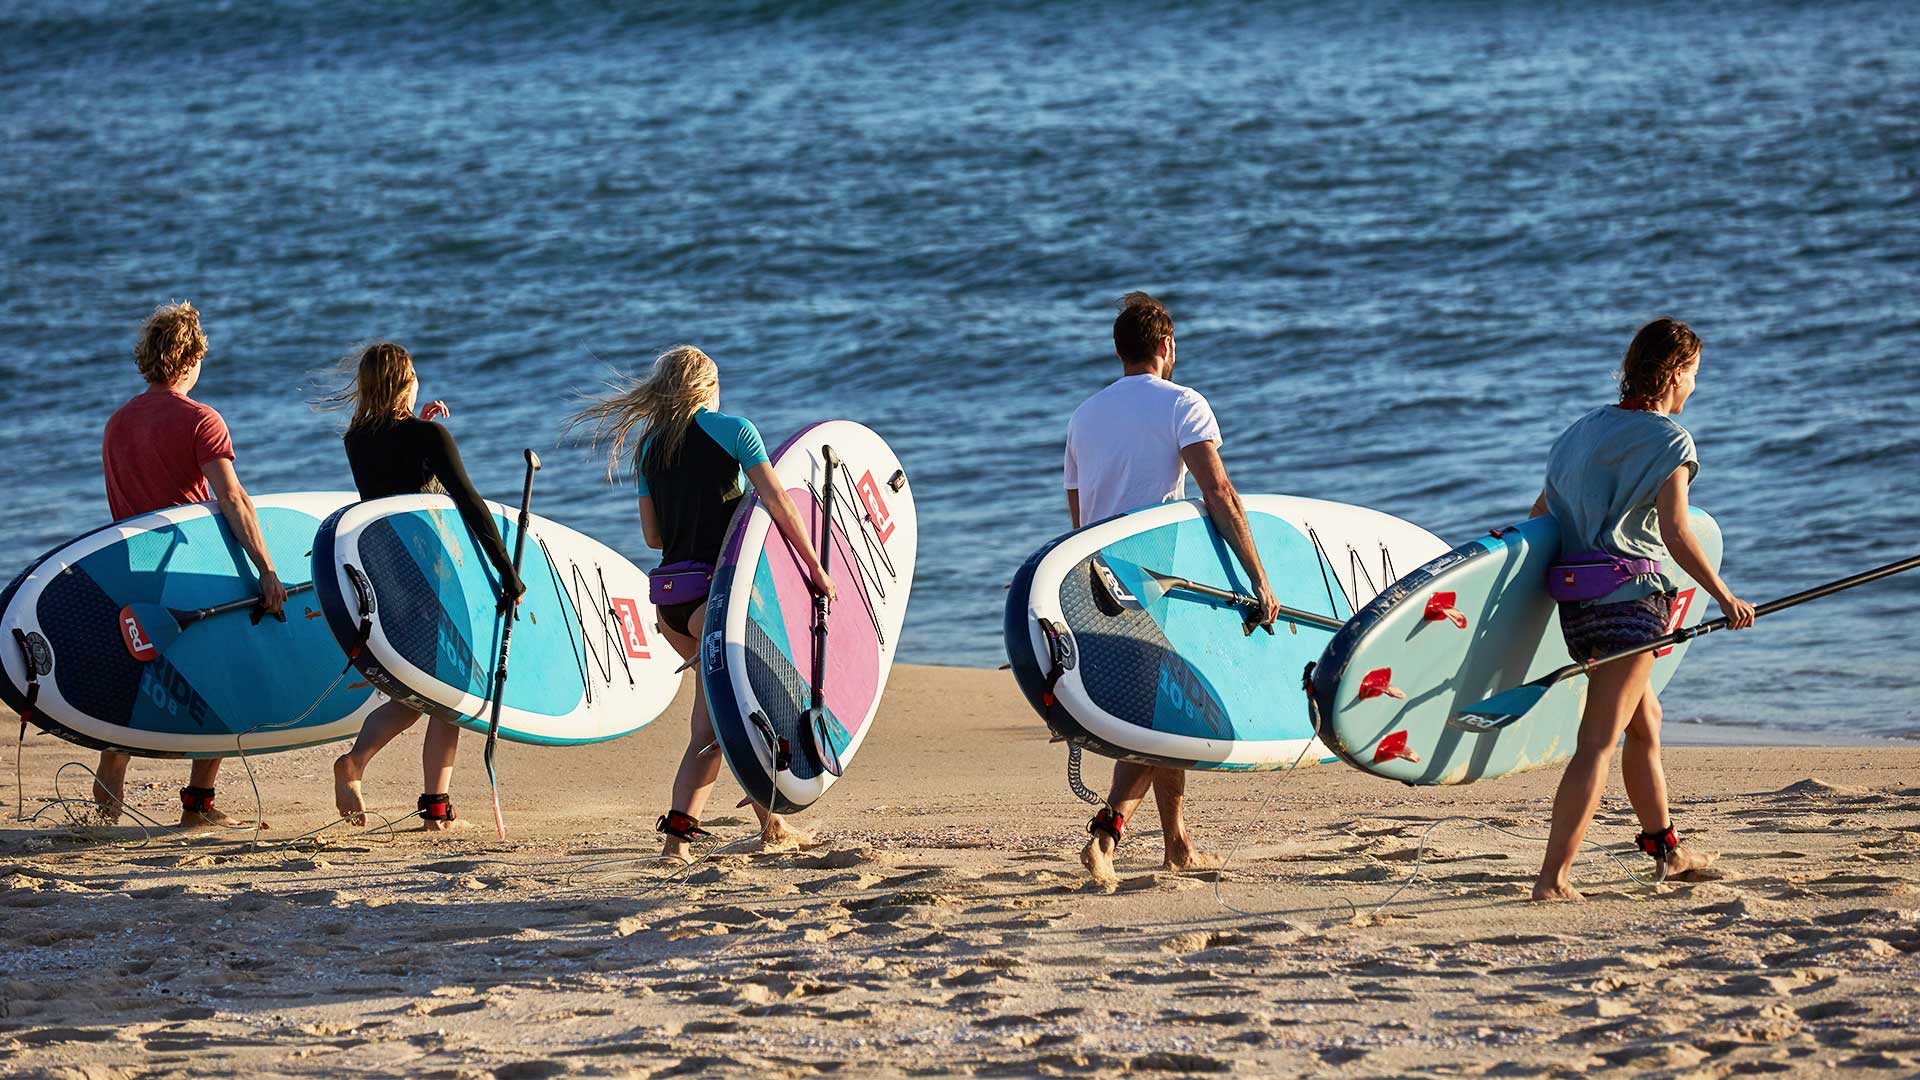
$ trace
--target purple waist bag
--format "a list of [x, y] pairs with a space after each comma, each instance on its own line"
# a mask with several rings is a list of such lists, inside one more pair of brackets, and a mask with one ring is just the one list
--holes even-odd
[[693, 561], [662, 565], [649, 571], [649, 600], [656, 608], [698, 602], [707, 598], [714, 568], [711, 564]]
[[1630, 559], [1602, 551], [1589, 551], [1564, 556], [1550, 565], [1547, 577], [1547, 588], [1550, 596], [1557, 602], [1575, 602], [1595, 600], [1608, 595], [1637, 576], [1660, 572], [1660, 561], [1651, 559]]

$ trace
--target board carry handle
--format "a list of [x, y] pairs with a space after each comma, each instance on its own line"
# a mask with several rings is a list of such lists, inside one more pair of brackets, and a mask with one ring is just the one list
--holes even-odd
[[[1462, 710], [1447, 723], [1450, 727], [1477, 733], [1494, 731], [1519, 721], [1541, 698], [1550, 687], [1573, 676], [1589, 673], [1601, 666], [1652, 651], [1668, 648], [1729, 627], [1729, 619], [1724, 615], [1693, 628], [1682, 628], [1645, 643], [1604, 656], [1571, 663], [1536, 679], [1497, 694]], [[1758, 605], [1755, 609], [1755, 619], [1920, 567], [1920, 556], [1914, 556]]]
[[[494, 760], [505, 688], [508, 678], [508, 663], [512, 630], [518, 614], [509, 603], [501, 616], [504, 621], [494, 678], [494, 691], [491, 704], [484, 758], [491, 791], [497, 832], [500, 839], [506, 838]], [[517, 525], [512, 565], [517, 577], [521, 569], [531, 514], [530, 509], [535, 474], [541, 469], [541, 460], [532, 448], [525, 448], [524, 455], [526, 464], [521, 505]]]

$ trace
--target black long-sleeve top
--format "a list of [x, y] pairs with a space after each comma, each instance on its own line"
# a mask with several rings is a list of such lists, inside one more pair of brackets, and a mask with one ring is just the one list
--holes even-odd
[[440, 424], [408, 417], [385, 425], [349, 429], [343, 439], [358, 493], [365, 500], [406, 494], [445, 493], [451, 498], [469, 530], [493, 564], [509, 596], [517, 596], [524, 590], [492, 515], [467, 476], [454, 437]]

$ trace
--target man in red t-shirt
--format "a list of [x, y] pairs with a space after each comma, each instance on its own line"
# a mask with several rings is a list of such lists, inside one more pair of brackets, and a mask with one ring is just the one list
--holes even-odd
[[[149, 386], [115, 412], [106, 425], [102, 453], [108, 499], [115, 520], [180, 505], [215, 500], [226, 523], [257, 571], [263, 609], [269, 614], [281, 613], [287, 593], [275, 573], [252, 502], [234, 472], [232, 439], [219, 412], [187, 397], [199, 378], [207, 346], [196, 309], [187, 303], [161, 305], [143, 324], [135, 348], [136, 363]], [[231, 824], [231, 818], [213, 807], [214, 785], [222, 759], [194, 760], [188, 786], [182, 790], [182, 827]], [[96, 775], [94, 798], [107, 821], [118, 820], [129, 755], [104, 750]]]

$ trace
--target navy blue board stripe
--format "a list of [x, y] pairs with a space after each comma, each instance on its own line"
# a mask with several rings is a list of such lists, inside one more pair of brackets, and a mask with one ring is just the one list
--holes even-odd
[[[711, 582], [698, 667], [706, 697], [710, 716], [742, 716], [723, 642], [727, 615], [727, 600], [737, 565], [721, 565]], [[714, 729], [726, 760], [748, 796], [756, 802], [778, 813], [791, 813], [803, 808], [794, 806], [779, 793], [775, 776], [767, 771], [751, 741], [750, 725], [745, 723], [715, 723]]]

